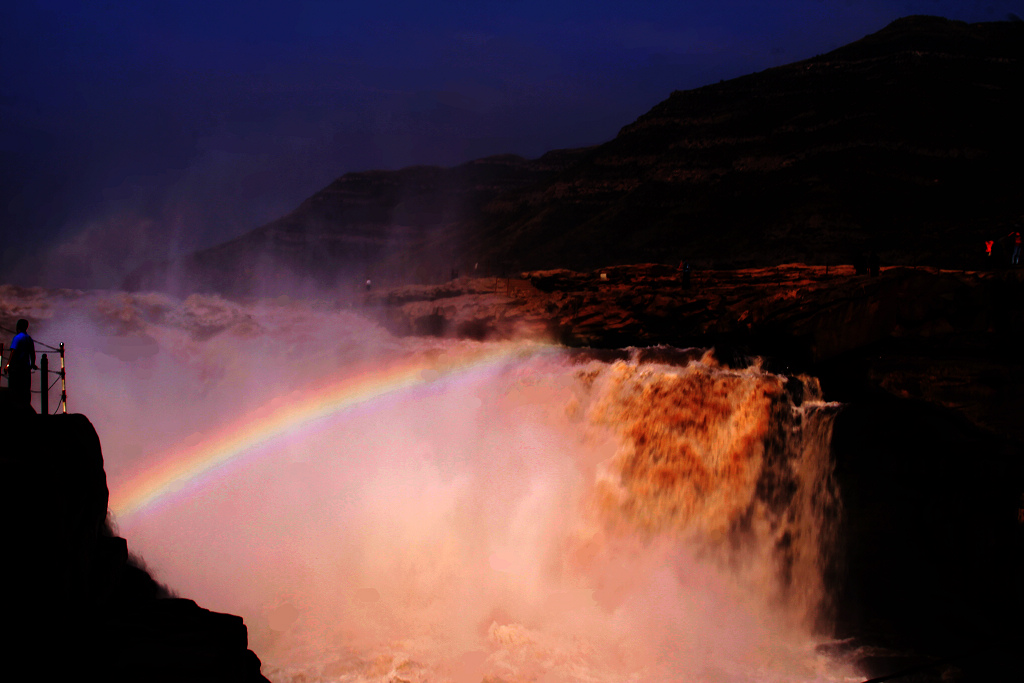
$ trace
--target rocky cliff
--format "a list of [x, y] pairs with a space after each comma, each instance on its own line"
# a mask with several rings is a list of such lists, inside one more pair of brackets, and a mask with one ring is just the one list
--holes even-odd
[[575, 163], [586, 150], [554, 151], [532, 161], [511, 154], [480, 159], [452, 168], [421, 166], [392, 171], [372, 171], [346, 174], [306, 200], [294, 212], [232, 240], [173, 262], [146, 265], [128, 276], [124, 287], [130, 290], [154, 288], [176, 291], [213, 291], [238, 294], [273, 294], [279, 291], [320, 290], [350, 285], [368, 276], [403, 281], [435, 281], [465, 257], [456, 244], [444, 242], [447, 236], [460, 230], [500, 196], [545, 182]]
[[229, 242], [169, 263], [148, 265], [128, 277], [129, 289], [165, 288], [243, 294], [349, 286], [368, 277], [383, 283], [438, 282], [454, 270], [491, 275], [550, 268], [585, 270], [617, 264], [688, 260], [704, 268], [772, 266], [782, 263], [847, 264], [862, 250], [876, 250], [885, 262], [961, 268], [981, 254], [984, 239], [997, 240], [997, 252], [1024, 212], [1024, 139], [1017, 124], [1024, 96], [1024, 21], [968, 25], [934, 17], [909, 17], [861, 40], [825, 55], [673, 95], [622, 129], [616, 139], [589, 149], [554, 152], [532, 161], [509, 156], [478, 160], [450, 169], [424, 167], [344, 175], [283, 218]]
[[99, 438], [88, 419], [81, 415], [38, 415], [28, 408], [12, 405], [4, 389], [0, 389], [0, 421], [6, 445], [0, 457], [6, 485], [0, 513], [10, 522], [0, 569], [0, 586], [4, 586], [5, 660], [2, 665], [5, 680], [89, 680], [176, 683], [207, 681], [249, 683], [264, 681], [257, 656], [247, 648], [247, 630], [240, 617], [212, 612], [187, 599], [174, 596], [157, 584], [129, 553], [125, 539], [115, 536], [107, 522], [108, 493]]

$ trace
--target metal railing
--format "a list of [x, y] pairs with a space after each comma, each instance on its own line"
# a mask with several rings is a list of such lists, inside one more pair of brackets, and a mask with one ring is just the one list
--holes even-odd
[[[60, 412], [67, 414], [66, 368], [65, 347], [63, 341], [56, 347], [32, 338], [34, 345], [59, 353], [60, 361], [60, 370], [49, 370], [49, 361], [47, 353], [43, 353], [38, 363], [39, 375], [39, 389], [30, 390], [32, 394], [38, 394], [40, 398], [40, 414], [50, 414], [49, 407], [49, 398], [50, 392], [56, 384], [60, 381], [60, 397], [56, 409], [53, 414]], [[0, 366], [5, 367], [10, 358], [10, 350], [0, 343]], [[15, 330], [0, 326], [0, 331], [17, 334]], [[7, 381], [9, 387], [9, 377]]]

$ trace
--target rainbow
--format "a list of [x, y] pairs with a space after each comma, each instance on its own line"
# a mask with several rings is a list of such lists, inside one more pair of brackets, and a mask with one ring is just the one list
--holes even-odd
[[216, 473], [226, 472], [229, 465], [239, 465], [263, 446], [282, 436], [297, 432], [326, 417], [419, 387], [498, 368], [514, 360], [553, 350], [551, 346], [519, 343], [483, 346], [441, 358], [418, 358], [339, 378], [289, 394], [287, 401], [274, 401], [211, 433], [195, 444], [173, 448], [155, 457], [152, 464], [111, 491], [109, 506], [119, 523], [124, 524], [156, 505], [189, 495]]

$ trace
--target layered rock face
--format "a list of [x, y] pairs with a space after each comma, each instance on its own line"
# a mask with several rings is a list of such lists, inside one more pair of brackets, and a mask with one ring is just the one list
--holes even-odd
[[264, 681], [257, 656], [247, 648], [247, 630], [240, 617], [212, 612], [187, 599], [172, 596], [130, 557], [125, 539], [115, 536], [107, 524], [108, 493], [99, 438], [88, 419], [81, 415], [38, 415], [28, 408], [12, 405], [4, 389], [0, 389], [0, 417], [6, 446], [1, 457], [6, 483], [1, 512], [10, 525], [0, 570], [0, 586], [4, 586], [5, 658], [3, 669], [10, 680], [77, 680], [88, 678], [106, 681], [200, 682], [205, 681], [252, 683]]
[[678, 91], [622, 130], [616, 138], [588, 152], [568, 173], [511, 201], [516, 208], [482, 223], [475, 242], [485, 258], [511, 258], [535, 268], [565, 267], [584, 270], [614, 264], [687, 259], [705, 268], [755, 267], [791, 262], [850, 263], [859, 249], [875, 249], [885, 261], [962, 268], [964, 253], [981, 253], [983, 240], [1006, 236], [1021, 214], [1019, 155], [1022, 148], [1013, 113], [1024, 95], [1024, 23], [965, 24], [934, 17], [909, 17], [861, 40], [824, 55], [689, 91]]
[[546, 182], [575, 163], [586, 150], [553, 151], [531, 161], [514, 155], [504, 155], [475, 160], [453, 168], [420, 166], [393, 171], [371, 171], [346, 174], [306, 200], [290, 214], [230, 241], [171, 262], [149, 264], [133, 272], [125, 281], [126, 290], [163, 289], [174, 292], [213, 291], [225, 293], [262, 295], [299, 290], [315, 291], [361, 283], [367, 276], [379, 281], [437, 281], [451, 266], [466, 259], [454, 237], [486, 207], [503, 195]]
[[603, 144], [588, 149], [555, 151], [533, 161], [508, 155], [478, 160], [450, 169], [423, 167], [347, 174], [317, 193], [288, 215], [231, 241], [168, 263], [147, 265], [127, 278], [127, 288], [258, 295], [351, 285], [369, 278], [381, 283], [437, 282], [453, 269], [490, 275], [550, 268], [584, 270], [626, 263], [690, 261], [703, 268], [742, 268], [798, 262], [821, 264], [851, 263], [860, 250], [875, 250], [885, 262], [963, 268], [989, 239], [1006, 255], [1007, 235], [1022, 221], [1024, 176], [1018, 118], [1024, 95], [1024, 21], [968, 25], [935, 17], [909, 17], [861, 40], [824, 55], [693, 90], [676, 92]]

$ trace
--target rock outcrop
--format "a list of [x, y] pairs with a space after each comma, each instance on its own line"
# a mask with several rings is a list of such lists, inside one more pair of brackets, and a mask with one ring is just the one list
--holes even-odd
[[0, 421], [6, 445], [1, 456], [5, 485], [1, 513], [9, 523], [0, 570], [0, 585], [4, 589], [5, 659], [3, 666], [5, 680], [87, 680], [175, 683], [214, 682], [263, 683], [258, 656], [248, 649], [246, 628], [240, 617], [212, 612], [187, 599], [175, 597], [155, 582], [128, 550], [125, 540], [114, 535], [107, 523], [108, 492], [99, 438], [88, 419], [81, 415], [39, 415], [26, 406], [12, 405], [5, 389], [0, 389]]

